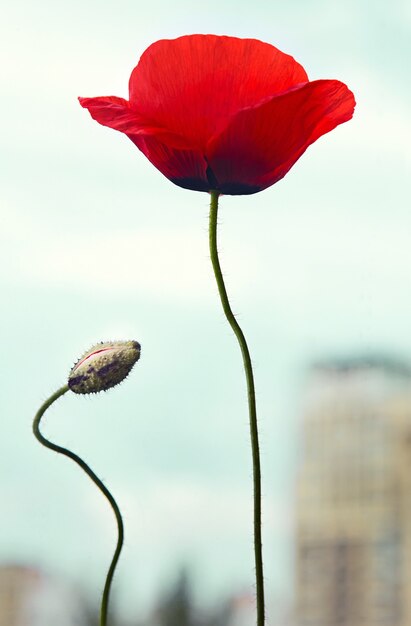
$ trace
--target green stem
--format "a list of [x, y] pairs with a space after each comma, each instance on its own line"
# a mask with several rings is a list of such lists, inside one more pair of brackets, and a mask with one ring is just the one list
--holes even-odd
[[71, 459], [78, 464], [91, 479], [108, 500], [112, 508], [117, 521], [118, 533], [118, 539], [116, 548], [107, 574], [102, 598], [100, 616], [100, 626], [106, 626], [109, 598], [112, 581], [122, 548], [124, 537], [124, 529], [121, 514], [118, 505], [109, 491], [102, 482], [85, 462], [81, 458], [71, 451], [61, 446], [54, 444], [44, 437], [40, 431], [40, 422], [45, 412], [54, 402], [68, 391], [68, 385], [64, 385], [45, 401], [36, 414], [33, 423], [33, 433], [40, 443], [46, 447]]
[[238, 341], [241, 350], [247, 385], [249, 417], [252, 452], [253, 468], [254, 503], [254, 545], [256, 581], [257, 615], [257, 626], [264, 626], [265, 616], [264, 587], [262, 553], [261, 526], [261, 473], [259, 447], [256, 405], [254, 380], [250, 354], [245, 337], [231, 309], [219, 261], [217, 243], [217, 221], [219, 192], [211, 191], [209, 226], [209, 243], [211, 260], [224, 313]]

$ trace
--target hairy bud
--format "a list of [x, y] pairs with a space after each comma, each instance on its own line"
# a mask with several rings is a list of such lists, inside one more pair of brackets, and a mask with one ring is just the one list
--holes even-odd
[[134, 365], [138, 360], [140, 356], [141, 346], [137, 341], [121, 341], [117, 342], [102, 342], [94, 346], [82, 356], [72, 369], [68, 378], [68, 386], [74, 393], [83, 394], [95, 393], [106, 390], [118, 384], [127, 377]]

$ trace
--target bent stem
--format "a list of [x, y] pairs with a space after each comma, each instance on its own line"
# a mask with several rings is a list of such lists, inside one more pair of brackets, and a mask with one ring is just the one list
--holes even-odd
[[255, 392], [253, 372], [249, 350], [244, 334], [231, 309], [219, 261], [217, 243], [217, 222], [219, 193], [211, 190], [209, 225], [209, 245], [212, 264], [224, 313], [238, 341], [241, 350], [247, 385], [249, 417], [252, 452], [253, 468], [254, 503], [254, 544], [256, 579], [257, 619], [257, 626], [263, 626], [265, 618], [264, 583], [263, 574], [261, 527], [261, 474], [258, 433]]
[[38, 441], [43, 445], [48, 448], [71, 459], [79, 465], [109, 501], [115, 515], [118, 529], [118, 538], [116, 548], [107, 574], [102, 598], [100, 616], [100, 626], [106, 626], [109, 598], [112, 581], [122, 548], [124, 537], [124, 530], [122, 518], [118, 505], [109, 491], [102, 482], [85, 462], [77, 455], [71, 451], [61, 446], [54, 444], [44, 437], [40, 431], [40, 422], [45, 412], [54, 402], [68, 391], [68, 385], [64, 385], [45, 401], [36, 414], [33, 423], [33, 432]]

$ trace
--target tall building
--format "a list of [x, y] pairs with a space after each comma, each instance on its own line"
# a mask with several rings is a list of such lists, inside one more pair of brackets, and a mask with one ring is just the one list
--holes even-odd
[[384, 358], [359, 358], [318, 364], [310, 372], [303, 415], [303, 449], [297, 491], [296, 601], [298, 626], [411, 626], [411, 370], [402, 363]]

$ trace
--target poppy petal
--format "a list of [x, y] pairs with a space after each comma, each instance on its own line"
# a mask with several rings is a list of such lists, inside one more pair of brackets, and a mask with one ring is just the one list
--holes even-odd
[[162, 137], [152, 134], [142, 134], [133, 135], [128, 133], [126, 134], [148, 159], [161, 173], [178, 186], [188, 189], [199, 191], [207, 191], [211, 188], [207, 176], [207, 171], [208, 165], [204, 157], [200, 152], [188, 149], [184, 149], [173, 146], [172, 142], [167, 140], [166, 136]]
[[131, 107], [129, 102], [121, 98], [111, 96], [107, 97], [87, 98], [79, 98], [81, 106], [88, 109], [93, 119], [103, 125], [125, 133], [152, 163], [158, 169], [168, 178], [181, 187], [202, 191], [207, 191], [210, 187], [206, 174], [207, 164], [203, 155], [190, 149], [186, 139], [165, 129], [144, 124], [141, 118]]
[[308, 80], [305, 70], [293, 58], [271, 45], [257, 40], [213, 35], [190, 35], [171, 40], [161, 40], [151, 45], [143, 54], [137, 66], [132, 72], [129, 84], [131, 105], [143, 119], [183, 136], [197, 149], [204, 150], [209, 138], [224, 128], [229, 118], [238, 111], [291, 88]]
[[139, 114], [133, 109], [128, 101], [122, 98], [111, 96], [106, 97], [86, 98], [79, 97], [79, 101], [82, 107], [88, 109], [92, 118], [101, 124], [129, 135], [155, 135], [170, 145], [179, 148], [190, 148], [187, 139], [168, 130], [151, 124], [147, 120], [143, 120]]
[[244, 109], [233, 116], [225, 129], [211, 139], [206, 151], [206, 157], [221, 192], [234, 195], [259, 191], [275, 183], [283, 177], [311, 144], [340, 124], [352, 119], [355, 103], [354, 96], [346, 85], [336, 80], [319, 80], [305, 84], [279, 96], [275, 96], [261, 104]]
[[92, 118], [101, 124], [122, 132], [137, 132], [141, 128], [142, 122], [139, 116], [132, 109], [129, 102], [125, 99], [113, 96], [99, 97], [89, 98], [79, 97], [78, 99], [82, 107], [88, 109]]

